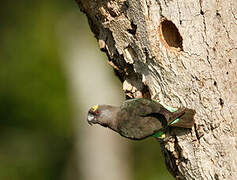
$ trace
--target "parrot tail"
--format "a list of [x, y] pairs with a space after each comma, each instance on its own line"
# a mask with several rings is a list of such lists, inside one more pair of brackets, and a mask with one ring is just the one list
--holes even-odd
[[[170, 126], [186, 128], [192, 128], [192, 127], [194, 124], [194, 116], [196, 112], [194, 110], [186, 108], [182, 108], [172, 113], [174, 114], [173, 118], [174, 117], [176, 116], [175, 120], [174, 120], [169, 124]], [[179, 115], [181, 116], [178, 116]]]

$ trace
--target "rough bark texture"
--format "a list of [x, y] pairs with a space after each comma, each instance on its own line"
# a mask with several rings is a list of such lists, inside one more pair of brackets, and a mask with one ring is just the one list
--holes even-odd
[[80, 8], [87, 15], [90, 26], [98, 41], [100, 49], [106, 52], [110, 63], [123, 83], [123, 89], [129, 97], [149, 97], [170, 106], [175, 107], [185, 106], [196, 110], [195, 125], [193, 129], [187, 131], [176, 129], [171, 132], [176, 135], [168, 143], [162, 144], [168, 170], [178, 179], [212, 180], [225, 179], [237, 179], [237, 97], [237, 14], [237, 1], [233, 0], [218, 1], [212, 0], [203, 1], [177, 0], [90, 0], [77, 0]]

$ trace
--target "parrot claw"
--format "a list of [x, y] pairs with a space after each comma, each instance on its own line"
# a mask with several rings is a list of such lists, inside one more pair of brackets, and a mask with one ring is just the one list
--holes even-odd
[[164, 132], [159, 136], [155, 137], [157, 141], [161, 143], [167, 142], [173, 137], [168, 133], [164, 133]]

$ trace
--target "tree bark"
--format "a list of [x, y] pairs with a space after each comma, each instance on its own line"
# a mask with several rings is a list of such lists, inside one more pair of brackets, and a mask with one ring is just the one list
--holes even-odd
[[77, 0], [80, 8], [87, 16], [91, 29], [98, 40], [100, 49], [106, 52], [107, 56], [117, 75], [123, 83], [123, 88], [127, 96], [152, 98], [164, 104], [174, 107], [184, 106], [196, 110], [195, 125], [192, 130], [174, 129], [170, 132], [174, 135], [167, 143], [161, 143], [168, 169], [176, 179], [191, 179], [200, 180], [237, 179], [237, 96], [237, 9], [237, 1], [233, 0], [218, 1], [210, 0], [206, 1], [172, 0], [118, 0], [114, 1], [108, 0]]

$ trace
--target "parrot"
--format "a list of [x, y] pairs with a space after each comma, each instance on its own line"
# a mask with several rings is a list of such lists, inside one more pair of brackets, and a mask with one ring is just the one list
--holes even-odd
[[136, 99], [130, 99], [123, 102], [121, 106], [103, 105], [96, 105], [89, 109], [87, 117], [87, 120], [90, 125], [98, 124], [104, 127], [107, 127], [123, 136], [123, 137], [134, 140], [141, 140], [151, 136], [158, 138], [164, 139], [167, 135], [165, 133], [168, 127], [192, 128], [194, 124], [194, 119], [195, 111], [184, 107], [179, 108], [177, 111], [172, 112], [159, 103], [153, 100], [142, 98]]

